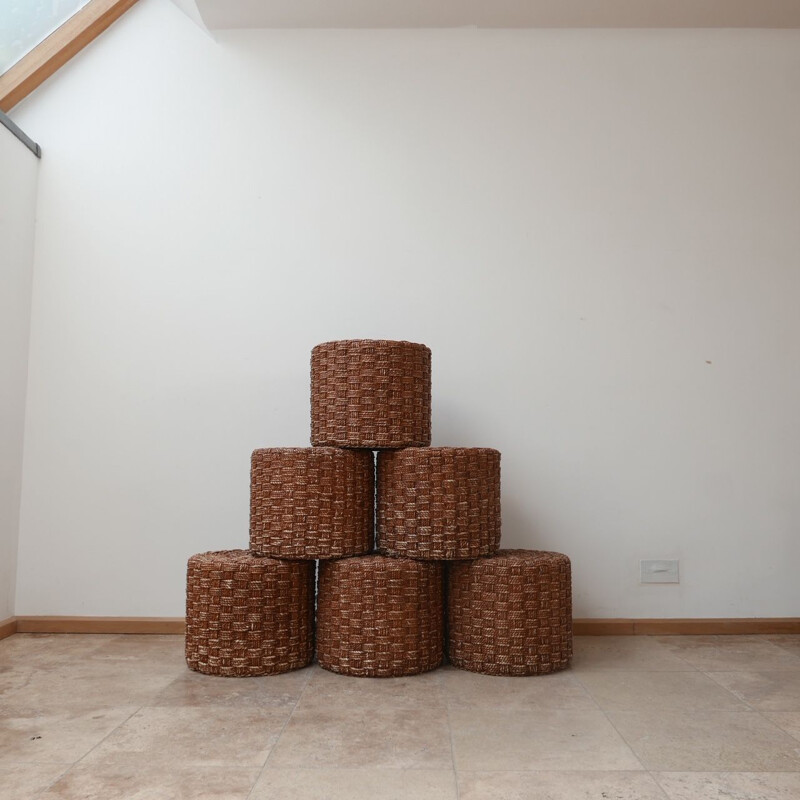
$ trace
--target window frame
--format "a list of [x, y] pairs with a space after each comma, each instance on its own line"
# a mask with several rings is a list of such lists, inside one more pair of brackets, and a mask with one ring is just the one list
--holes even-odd
[[6, 113], [26, 97], [104, 31], [139, 0], [91, 0], [88, 4], [79, 10], [43, 41], [0, 76], [0, 110]]

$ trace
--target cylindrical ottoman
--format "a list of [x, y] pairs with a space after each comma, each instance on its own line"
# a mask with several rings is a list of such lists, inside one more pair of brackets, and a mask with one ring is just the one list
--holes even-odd
[[313, 348], [311, 358], [311, 443], [315, 445], [378, 449], [429, 445], [431, 438], [431, 350], [425, 345], [402, 341], [372, 340], [344, 340], [320, 344]]
[[570, 560], [564, 555], [552, 552], [523, 550], [501, 550], [496, 556], [450, 565], [448, 587], [448, 655], [452, 664], [463, 669], [491, 675], [517, 676], [549, 673], [567, 667], [572, 657], [572, 616]]
[[401, 450], [379, 453], [377, 463], [377, 531], [379, 552], [423, 559], [469, 559], [494, 553], [499, 549], [501, 530], [500, 480], [500, 452], [486, 448], [409, 448]]
[[417, 674], [436, 668], [443, 659], [443, 573], [441, 564], [373, 555], [320, 563], [317, 605], [317, 656], [320, 666], [333, 672], [360, 677], [391, 677]]
[[251, 676], [275, 674], [306, 666], [313, 659], [313, 623], [315, 566], [313, 562], [285, 561], [259, 557], [244, 549], [196, 554], [189, 559], [187, 572], [186, 661], [191, 669], [207, 674], [225, 676]]
[[367, 553], [372, 550], [374, 523], [374, 464], [372, 452], [321, 447], [317, 448], [275, 448], [254, 450], [251, 464], [250, 549], [261, 554], [288, 559], [326, 559]]

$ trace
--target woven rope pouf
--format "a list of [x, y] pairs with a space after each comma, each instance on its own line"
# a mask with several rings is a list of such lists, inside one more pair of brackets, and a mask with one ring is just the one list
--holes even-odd
[[317, 448], [282, 448], [260, 449], [253, 452], [251, 463], [250, 546], [253, 551], [275, 557], [294, 559], [325, 559], [369, 553], [373, 545], [374, 468], [372, 452], [321, 447]]
[[344, 340], [320, 344], [313, 348], [311, 358], [311, 441], [313, 445], [377, 449], [429, 445], [431, 440], [431, 351], [426, 345], [402, 341], [372, 340]]
[[391, 677], [417, 674], [436, 668], [443, 659], [443, 572], [441, 564], [373, 555], [320, 563], [317, 616], [317, 656], [320, 666], [333, 672], [360, 677]]
[[501, 530], [500, 482], [500, 452], [487, 448], [409, 448], [379, 453], [377, 463], [377, 528], [379, 549], [381, 553], [433, 560], [471, 559], [495, 553], [499, 549]]
[[259, 557], [244, 549], [197, 554], [189, 558], [187, 573], [186, 660], [191, 669], [207, 674], [225, 676], [254, 676], [280, 673], [305, 666], [311, 662], [313, 653], [314, 562], [291, 562]]
[[550, 673], [567, 667], [572, 657], [572, 615], [570, 562], [567, 556], [553, 552], [522, 550], [500, 550], [496, 556], [450, 565], [448, 587], [448, 655], [452, 664], [463, 669], [491, 675], [519, 676]]

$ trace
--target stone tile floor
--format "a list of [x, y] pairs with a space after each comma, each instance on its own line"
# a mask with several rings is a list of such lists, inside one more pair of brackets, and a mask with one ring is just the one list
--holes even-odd
[[372, 680], [338, 676], [314, 667], [274, 677], [239, 679], [213, 678], [188, 671], [184, 665], [182, 636], [31, 635], [18, 634], [0, 642], [0, 799], [185, 800], [406, 800], [797, 800], [800, 796], [800, 636], [578, 637], [570, 670], [533, 678], [491, 678], [448, 668], [406, 679]]

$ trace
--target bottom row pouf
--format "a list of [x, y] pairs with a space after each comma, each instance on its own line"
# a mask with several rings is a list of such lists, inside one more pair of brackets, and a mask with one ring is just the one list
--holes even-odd
[[436, 668], [443, 660], [443, 570], [440, 563], [373, 555], [320, 563], [317, 609], [317, 656], [320, 666], [333, 672], [360, 677], [393, 677], [417, 674]]
[[448, 655], [452, 664], [463, 669], [490, 675], [520, 676], [547, 673], [566, 668], [572, 657], [572, 615], [570, 562], [567, 556], [555, 552], [520, 550], [501, 550], [495, 556], [452, 564], [449, 569], [448, 596]]
[[[273, 559], [243, 550], [202, 553], [189, 558], [187, 574], [187, 612], [186, 659], [190, 669], [221, 676], [251, 676], [275, 674], [310, 665], [314, 655], [314, 562]], [[501, 550], [495, 556], [450, 564], [447, 606], [449, 659], [454, 666], [489, 675], [542, 675], [568, 666], [572, 655], [571, 579], [569, 558], [559, 553], [522, 550]], [[431, 670], [442, 663], [444, 646], [443, 571], [441, 563], [372, 555], [320, 563], [317, 605], [317, 657], [321, 667], [338, 673], [364, 677], [387, 677], [411, 675]]]
[[191, 669], [208, 674], [224, 676], [251, 676], [276, 674], [308, 665], [313, 660], [314, 562], [286, 561], [258, 556], [247, 550], [230, 550], [198, 554], [189, 558], [187, 572], [186, 661]]

